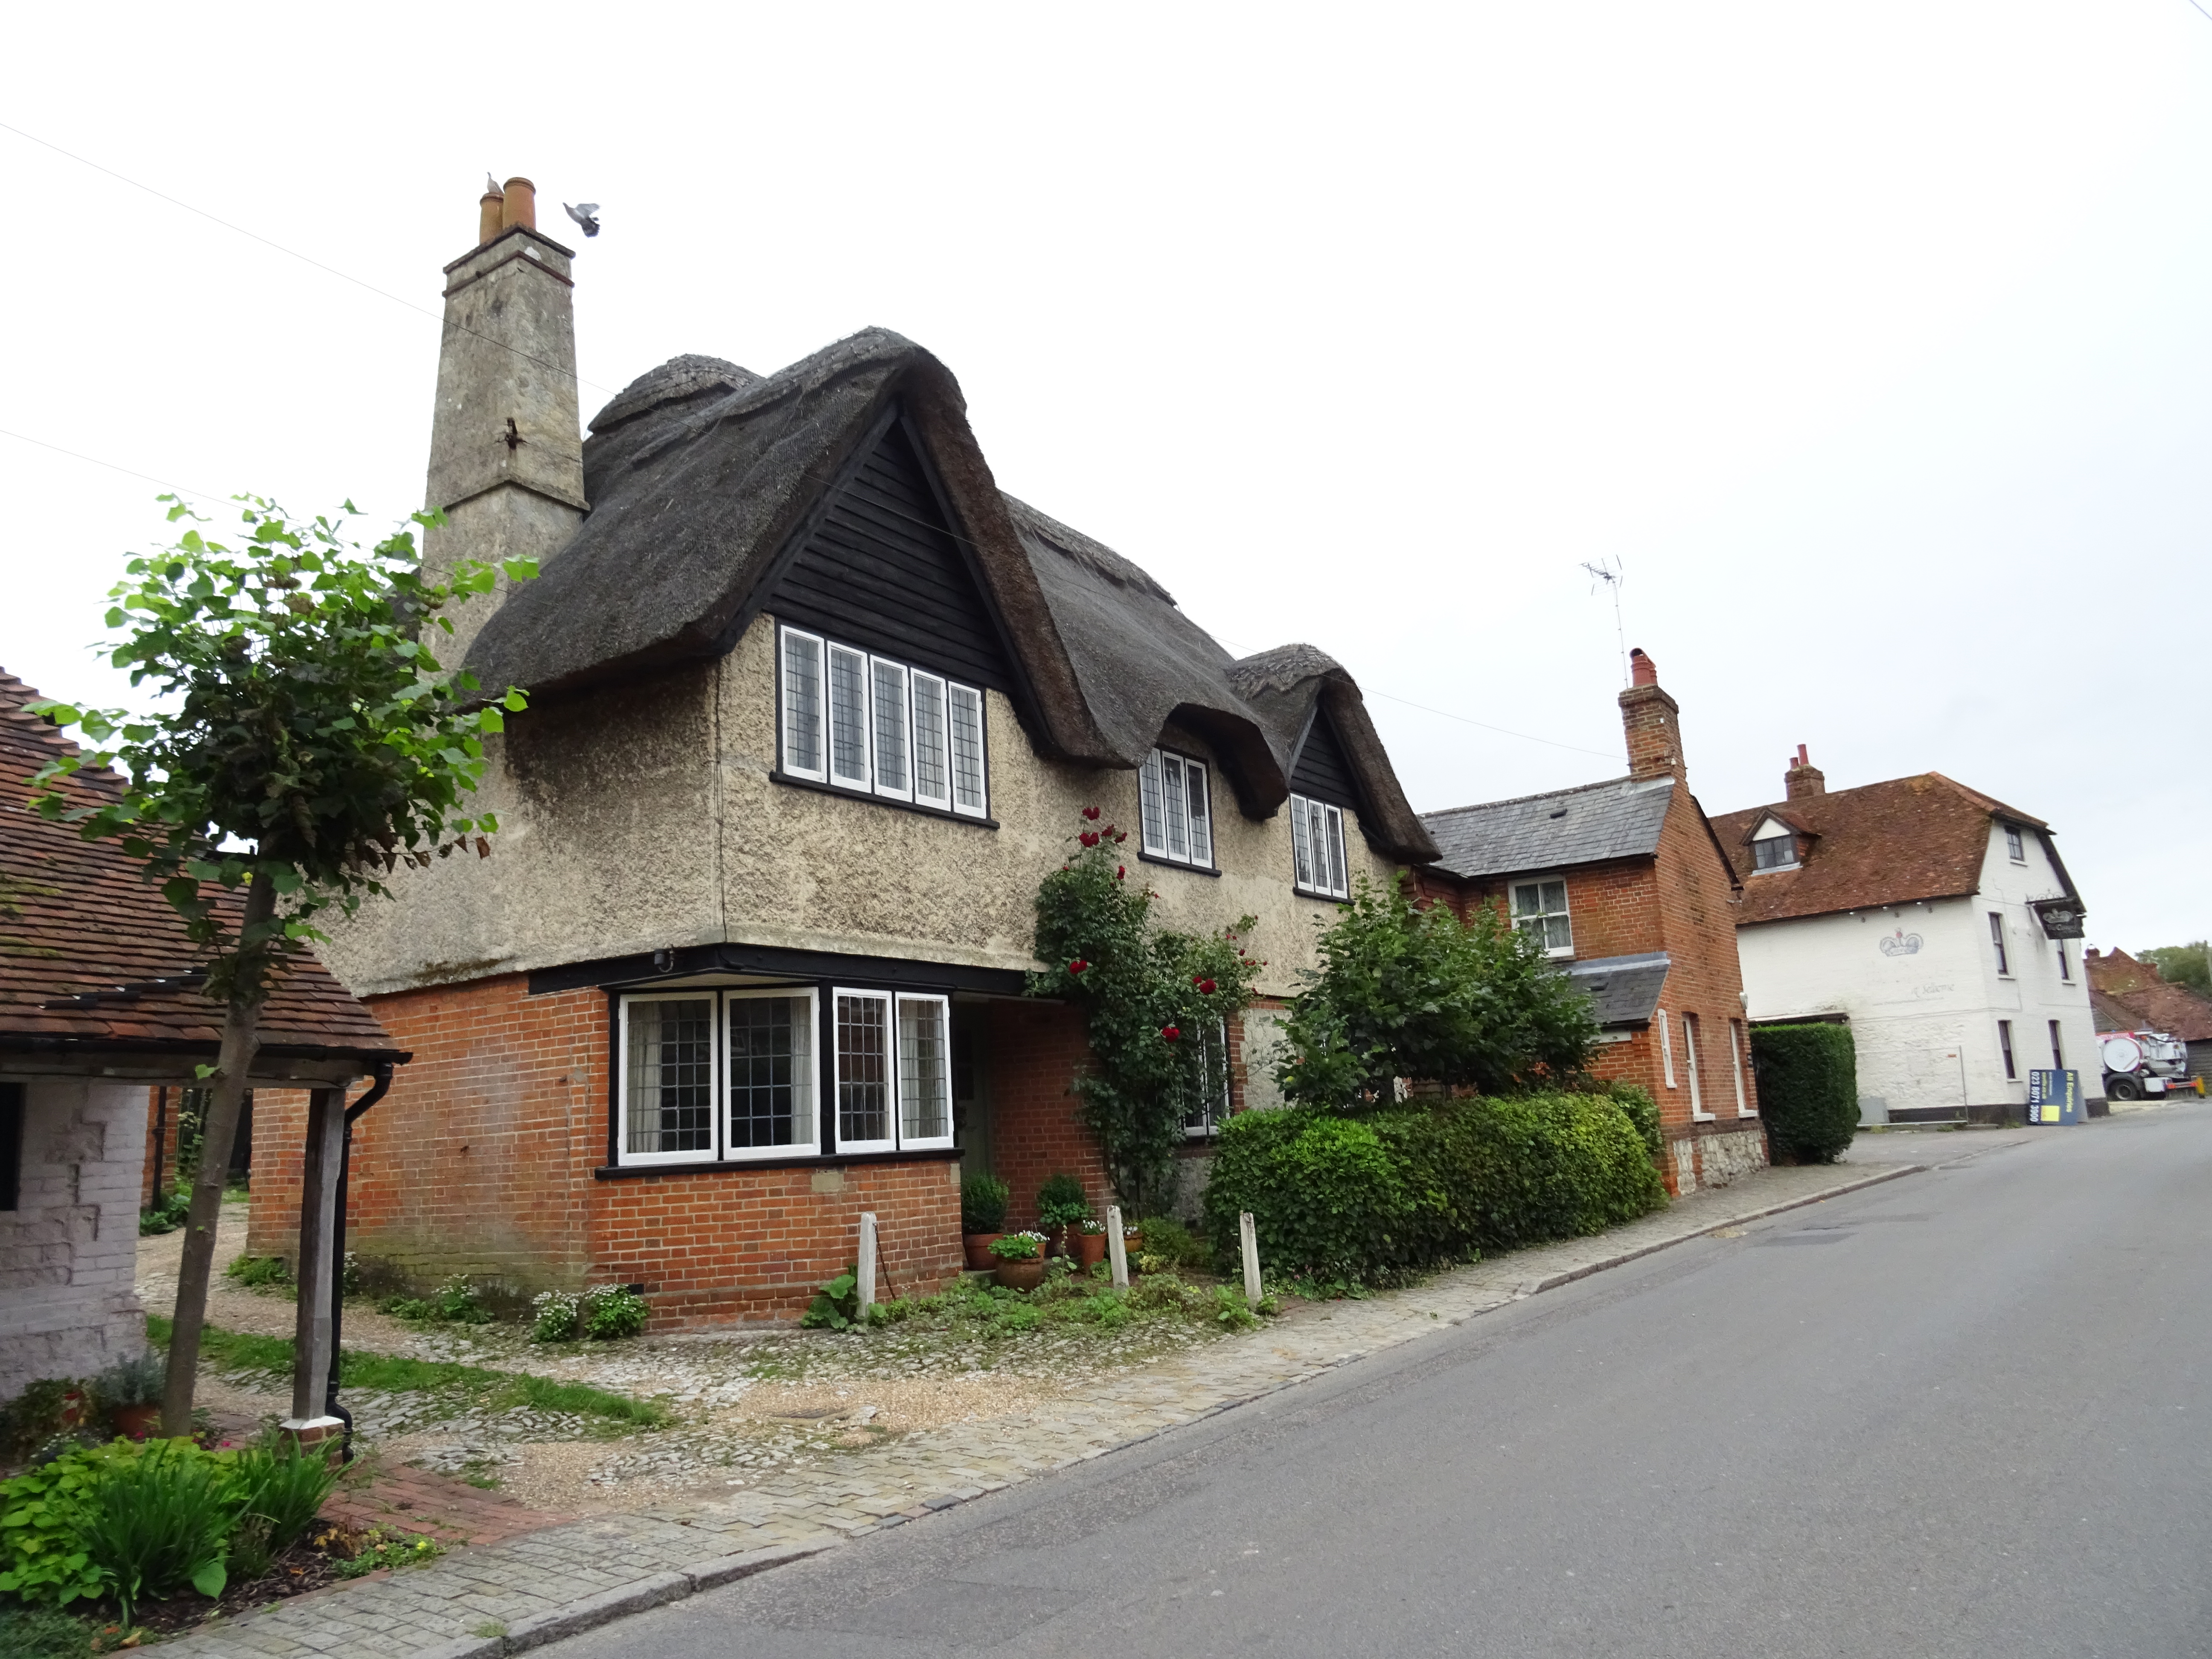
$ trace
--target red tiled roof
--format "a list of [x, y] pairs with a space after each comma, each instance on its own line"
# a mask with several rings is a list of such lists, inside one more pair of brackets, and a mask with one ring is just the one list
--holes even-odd
[[[201, 963], [176, 912], [142, 876], [143, 866], [112, 842], [85, 842], [72, 826], [41, 819], [26, 805], [27, 779], [46, 759], [77, 751], [56, 727], [21, 710], [38, 693], [0, 670], [0, 1048], [117, 1048], [215, 1054], [225, 1012], [190, 983], [156, 984], [193, 974]], [[406, 1059], [374, 1016], [310, 957], [288, 969], [264, 1006], [258, 1026], [264, 1054], [298, 1058]], [[70, 786], [87, 799], [113, 796], [121, 785], [112, 773], [86, 768]], [[58, 1008], [48, 1004], [94, 993], [108, 994]]]
[[2130, 1017], [2125, 1024], [2100, 1029], [2155, 1030], [2191, 1042], [2212, 1041], [2212, 1001], [2187, 986], [2165, 981], [2154, 964], [2133, 958], [2123, 951], [2113, 950], [2084, 959], [2093, 993], [2125, 1010]]
[[[1972, 894], [1979, 886], [1993, 817], [2044, 830], [2044, 823], [1935, 772], [1727, 813], [1712, 820], [1713, 828], [1744, 885], [1740, 924], [1778, 920]], [[1770, 814], [1814, 837], [1798, 868], [1754, 873], [1748, 837]]]

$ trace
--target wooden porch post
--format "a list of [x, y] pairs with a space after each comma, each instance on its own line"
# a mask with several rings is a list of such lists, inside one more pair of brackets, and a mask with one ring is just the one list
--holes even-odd
[[344, 1431], [341, 1420], [326, 1413], [325, 1395], [332, 1360], [331, 1291], [338, 1268], [334, 1258], [335, 1206], [344, 1131], [344, 1089], [318, 1089], [311, 1092], [301, 1203], [292, 1415], [282, 1425], [282, 1431], [305, 1449]]

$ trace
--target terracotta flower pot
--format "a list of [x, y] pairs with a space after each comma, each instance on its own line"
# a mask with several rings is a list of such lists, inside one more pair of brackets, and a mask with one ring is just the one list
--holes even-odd
[[1108, 1242], [1106, 1235], [1103, 1232], [1096, 1234], [1080, 1233], [1074, 1235], [1078, 1264], [1081, 1268], [1087, 1269], [1103, 1261], [1106, 1255]]
[[1040, 1285], [1044, 1276], [1045, 1262], [1041, 1257], [1024, 1261], [998, 1261], [995, 1268], [998, 1284], [1007, 1288], [1025, 1291], [1033, 1291]]
[[992, 1243], [1005, 1235], [999, 1232], [963, 1235], [963, 1246], [967, 1267], [971, 1270], [989, 1270], [998, 1266], [998, 1258], [991, 1255], [989, 1248]]
[[118, 1434], [134, 1440], [148, 1437], [158, 1426], [161, 1407], [158, 1402], [117, 1407], [112, 1413], [113, 1425]]

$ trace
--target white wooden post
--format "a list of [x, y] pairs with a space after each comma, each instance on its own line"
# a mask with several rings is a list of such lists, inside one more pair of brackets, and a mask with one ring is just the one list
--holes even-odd
[[305, 1449], [343, 1431], [343, 1424], [324, 1412], [331, 1358], [331, 1288], [337, 1267], [333, 1256], [336, 1192], [344, 1129], [344, 1090], [317, 1089], [310, 1094], [302, 1178], [298, 1257], [293, 1413], [280, 1427]]
[[1122, 1216], [1119, 1206], [1109, 1206], [1106, 1220], [1109, 1254], [1112, 1285], [1117, 1289], [1127, 1289], [1128, 1274]]
[[874, 1287], [878, 1269], [878, 1241], [877, 1218], [873, 1212], [864, 1212], [860, 1214], [859, 1222], [857, 1313], [863, 1322], [875, 1300]]
[[1256, 1308], [1262, 1298], [1262, 1285], [1254, 1217], [1251, 1212], [1244, 1212], [1239, 1215], [1240, 1243], [1245, 1294], [1249, 1304]]

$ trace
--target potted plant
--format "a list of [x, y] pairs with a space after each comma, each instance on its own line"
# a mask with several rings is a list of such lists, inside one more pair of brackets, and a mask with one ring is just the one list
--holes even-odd
[[157, 1425], [165, 1380], [165, 1365], [160, 1358], [149, 1352], [111, 1365], [94, 1380], [93, 1389], [117, 1433], [134, 1440], [145, 1438]]
[[1041, 1186], [1037, 1199], [1041, 1226], [1057, 1241], [1057, 1254], [1074, 1255], [1069, 1243], [1073, 1226], [1091, 1218], [1090, 1205], [1079, 1179], [1065, 1172], [1054, 1174]]
[[1043, 1259], [1044, 1236], [1036, 1231], [1026, 1231], [1001, 1234], [988, 1248], [996, 1261], [997, 1282], [1008, 1288], [1024, 1291], [1035, 1290], [1042, 1281], [1046, 1265]]
[[1086, 1218], [1070, 1224], [1073, 1228], [1068, 1237], [1075, 1247], [1073, 1253], [1078, 1267], [1086, 1270], [1104, 1261], [1108, 1243], [1104, 1225], [1094, 1219]]
[[968, 1176], [962, 1183], [963, 1234], [966, 1264], [970, 1270], [991, 1270], [996, 1264], [989, 1251], [992, 1242], [1002, 1235], [1011, 1193], [1007, 1183], [985, 1173]]

